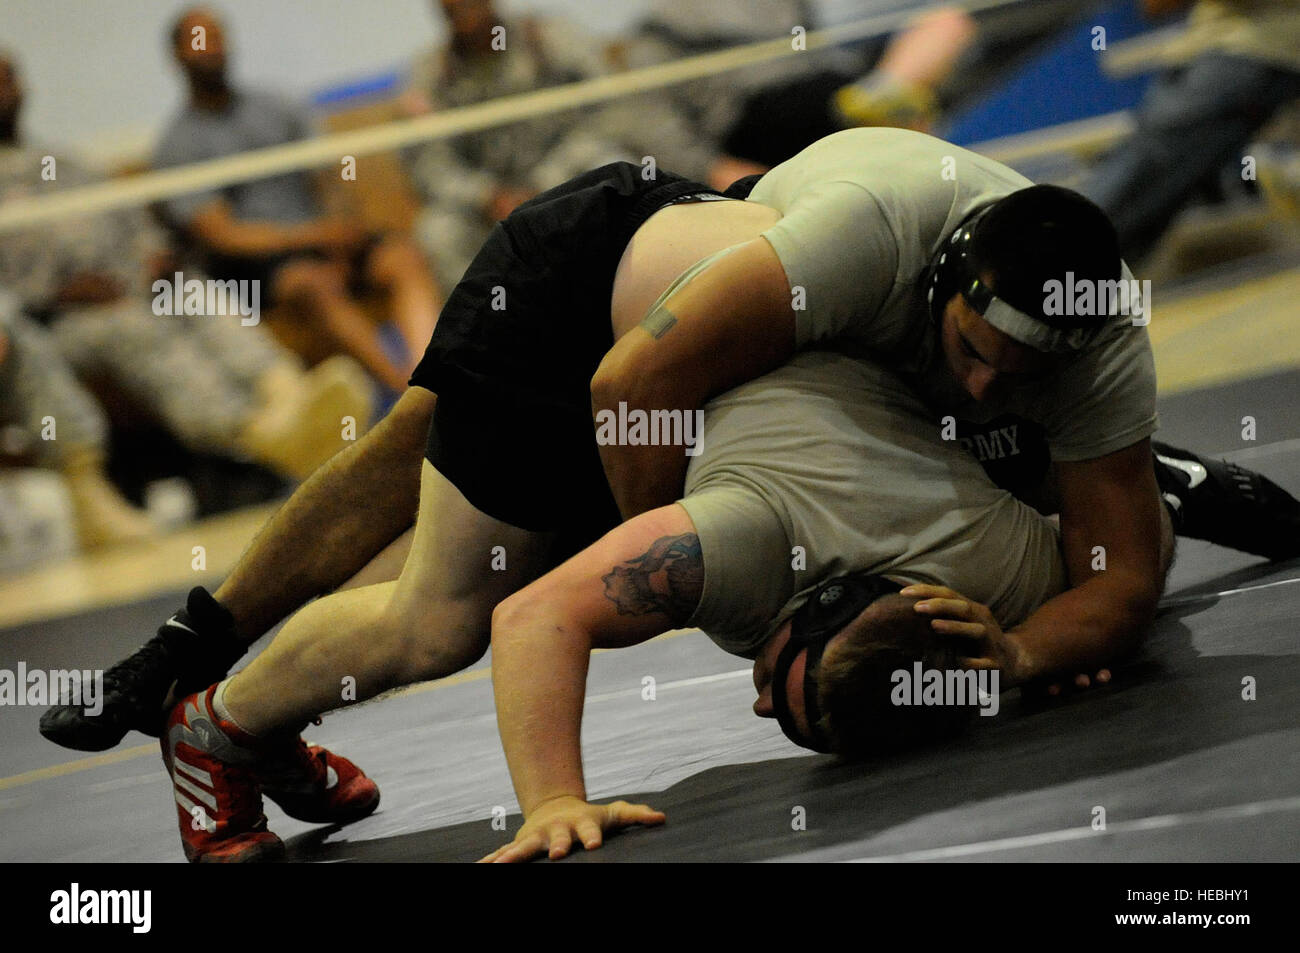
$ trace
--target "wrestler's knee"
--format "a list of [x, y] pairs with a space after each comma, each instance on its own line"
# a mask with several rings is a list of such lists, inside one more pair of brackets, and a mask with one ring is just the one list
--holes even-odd
[[404, 600], [396, 597], [384, 611], [377, 637], [383, 640], [384, 667], [397, 685], [443, 677], [463, 669], [481, 659], [489, 645], [491, 608], [478, 599]]

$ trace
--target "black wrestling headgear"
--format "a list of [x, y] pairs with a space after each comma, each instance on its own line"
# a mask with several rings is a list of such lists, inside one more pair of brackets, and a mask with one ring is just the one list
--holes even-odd
[[[981, 266], [998, 257], [994, 249], [982, 247], [990, 241], [987, 235], [989, 220], [1001, 214], [1004, 231], [1007, 218], [1033, 220], [1033, 209], [1047, 203], [1061, 220], [1048, 219], [1038, 223], [1045, 236], [1078, 227], [1090, 240], [1095, 231], [1098, 248], [1089, 257], [1094, 267], [1097, 261], [1120, 261], [1113, 228], [1100, 209], [1075, 193], [1052, 186], [1036, 186], [1013, 193], [969, 214], [934, 254], [922, 282], [930, 317], [938, 323], [949, 299], [960, 293], [969, 305], [994, 327], [1025, 345], [1044, 352], [1075, 352], [1087, 346], [1106, 322], [1093, 315], [1047, 315], [1042, 308], [1048, 294], [1036, 290], [1040, 304], [1036, 307], [1022, 300], [1019, 307], [996, 295], [980, 276]], [[1044, 281], [1065, 278], [1065, 274], [1042, 276]], [[1106, 318], [1118, 313], [1112, 305]], [[1120, 267], [1111, 278], [1120, 278]]]
[[[821, 714], [817, 699], [816, 671], [827, 643], [880, 597], [901, 591], [903, 586], [879, 575], [857, 573], [834, 578], [817, 588], [793, 617], [789, 639], [780, 654], [774, 667], [772, 686], [773, 706], [779, 723], [787, 738], [799, 745], [823, 753], [830, 753], [831, 749], [819, 727]], [[801, 736], [789, 707], [786, 688], [790, 671], [796, 657], [803, 648], [807, 648], [803, 682], [804, 707], [812, 737]]]

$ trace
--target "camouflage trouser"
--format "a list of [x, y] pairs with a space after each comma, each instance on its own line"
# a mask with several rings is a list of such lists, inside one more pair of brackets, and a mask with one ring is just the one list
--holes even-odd
[[0, 320], [0, 334], [7, 338], [7, 354], [0, 363], [0, 422], [25, 429], [32, 441], [31, 447], [41, 465], [56, 468], [75, 452], [91, 449], [103, 451], [106, 445], [107, 425], [104, 413], [93, 397], [82, 387], [48, 331], [20, 313], [13, 313]]
[[291, 360], [261, 325], [242, 326], [238, 316], [155, 316], [146, 299], [127, 298], [109, 305], [65, 311], [50, 326], [61, 351], [78, 374], [104, 376], [159, 418], [177, 438], [192, 449], [213, 451], [233, 449], [237, 433], [247, 423], [258, 402], [256, 383], [274, 365]]
[[485, 217], [472, 212], [431, 204], [419, 214], [414, 227], [414, 235], [441, 287], [449, 291], [459, 282], [470, 263], [487, 239], [493, 224]]

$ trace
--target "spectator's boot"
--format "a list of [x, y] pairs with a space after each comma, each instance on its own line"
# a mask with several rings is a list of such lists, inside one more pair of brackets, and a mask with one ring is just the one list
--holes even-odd
[[361, 436], [368, 427], [373, 410], [373, 396], [368, 378], [356, 362], [345, 356], [334, 356], [295, 378], [279, 370], [271, 371], [258, 385], [260, 403], [245, 423], [236, 441], [236, 449], [295, 480], [303, 480], [348, 443], [344, 435], [345, 427], [353, 432], [352, 439]]
[[61, 470], [73, 505], [80, 544], [84, 550], [143, 542], [156, 538], [157, 534], [146, 513], [130, 504], [105, 475], [102, 453], [92, 450], [72, 454]]

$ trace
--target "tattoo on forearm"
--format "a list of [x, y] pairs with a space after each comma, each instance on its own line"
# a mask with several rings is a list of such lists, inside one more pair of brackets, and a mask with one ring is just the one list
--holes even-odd
[[655, 339], [659, 339], [665, 334], [677, 323], [677, 319], [665, 306], [661, 305], [655, 309], [641, 321], [641, 327]]
[[696, 533], [661, 537], [641, 556], [616, 565], [603, 578], [606, 598], [615, 604], [620, 615], [642, 615], [662, 613], [675, 623], [684, 622], [694, 611], [702, 593], [703, 571], [700, 542]]

